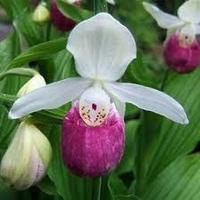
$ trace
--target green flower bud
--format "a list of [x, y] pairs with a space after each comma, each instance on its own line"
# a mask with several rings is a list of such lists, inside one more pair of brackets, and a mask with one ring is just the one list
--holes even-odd
[[43, 2], [39, 4], [36, 8], [33, 14], [33, 21], [37, 23], [42, 24], [50, 20], [50, 13], [46, 6], [46, 3]]
[[37, 74], [32, 78], [24, 85], [22, 87], [19, 91], [17, 95], [18, 96], [20, 97], [29, 93], [30, 92], [31, 92], [36, 89], [37, 89], [46, 85], [46, 83], [44, 79], [40, 74]]
[[19, 126], [15, 135], [7, 150], [2, 159], [0, 169], [0, 175], [4, 181], [7, 184], [21, 190], [25, 189], [37, 183], [44, 176], [46, 172], [51, 158], [52, 152], [51, 146], [46, 136], [42, 134], [40, 130], [35, 126], [24, 120]]

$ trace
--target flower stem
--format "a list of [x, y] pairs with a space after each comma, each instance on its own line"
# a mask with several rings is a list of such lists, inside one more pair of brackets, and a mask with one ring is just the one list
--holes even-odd
[[107, 4], [106, 0], [93, 0], [94, 4], [93, 2], [94, 6], [94, 13], [96, 14], [100, 12], [107, 12]]
[[101, 198], [101, 190], [102, 178], [100, 177], [93, 180], [93, 187], [92, 196], [92, 200], [100, 200]]

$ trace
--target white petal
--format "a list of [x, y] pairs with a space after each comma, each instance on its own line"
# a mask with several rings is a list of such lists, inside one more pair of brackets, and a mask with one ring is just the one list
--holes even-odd
[[187, 1], [183, 4], [182, 5], [178, 10], [178, 16], [183, 20], [187, 22], [198, 23], [200, 22], [200, 0], [190, 0], [188, 1]]
[[157, 21], [158, 25], [163, 28], [168, 29], [174, 28], [180, 26], [184, 24], [184, 22], [177, 17], [166, 13], [162, 11], [157, 7], [149, 3], [145, 2], [143, 2], [143, 5], [146, 11], [151, 14], [153, 18]]
[[188, 124], [188, 120], [184, 110], [182, 106], [176, 101], [171, 97], [162, 92], [159, 91], [154, 89], [139, 85], [135, 84], [123, 83], [106, 83], [105, 86], [106, 90], [113, 94], [115, 96], [121, 101], [131, 103], [142, 109], [149, 111], [151, 111], [164, 116], [178, 123], [184, 124]]
[[53, 109], [63, 105], [66, 103], [71, 101], [78, 97], [82, 92], [90, 86], [91, 82], [90, 80], [79, 78], [70, 78], [64, 80], [53, 83], [38, 89], [16, 100], [9, 113], [9, 117], [12, 119], [20, 118], [31, 113], [41, 110], [46, 109]]
[[115, 5], [115, 1], [113, 0], [105, 0], [109, 3]]
[[106, 80], [117, 80], [122, 76], [126, 69], [128, 65], [136, 56], [136, 46], [135, 41], [132, 35], [128, 29], [107, 13], [100, 13], [93, 17], [80, 23], [74, 28], [69, 37], [67, 48], [73, 55], [75, 59], [76, 63], [76, 69], [78, 73], [82, 76], [86, 78], [96, 78]]

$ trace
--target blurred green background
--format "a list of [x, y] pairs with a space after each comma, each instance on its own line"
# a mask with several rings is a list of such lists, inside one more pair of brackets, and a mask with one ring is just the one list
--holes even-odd
[[[140, 199], [149, 200], [200, 200], [200, 172], [198, 172], [199, 159], [187, 156], [194, 151], [200, 139], [199, 111], [200, 105], [199, 99], [200, 93], [199, 69], [188, 75], [179, 75], [168, 71], [162, 57], [162, 48], [166, 35], [166, 30], [159, 28], [155, 21], [144, 9], [140, 0], [116, 0], [116, 6], [109, 5], [109, 12], [130, 29], [136, 39], [138, 50], [138, 58], [130, 64], [122, 80], [141, 84], [163, 90], [174, 97], [184, 105], [192, 123], [186, 128], [169, 121], [151, 113], [140, 111], [135, 107], [127, 105], [125, 120], [126, 124], [126, 147], [125, 154], [121, 163], [112, 173], [100, 180], [83, 179], [70, 174], [64, 166], [61, 159], [59, 146], [60, 138], [60, 126], [52, 124], [51, 117], [43, 119], [39, 116], [38, 120], [42, 122], [40, 128], [46, 134], [51, 142], [54, 152], [53, 159], [47, 175], [41, 183], [25, 191], [18, 191], [8, 188], [2, 181], [0, 185], [0, 200], [83, 200], [108, 200], [112, 199], [121, 200], [136, 200]], [[63, 38], [67, 38], [68, 33], [61, 33], [49, 23], [42, 26], [35, 24], [32, 20], [32, 14], [35, 8], [29, 0], [0, 0], [0, 72], [4, 71], [12, 67], [26, 66], [39, 70], [48, 82], [59, 80], [76, 75], [74, 68], [74, 62], [71, 55], [66, 52]], [[0, 157], [5, 152], [15, 130], [17, 122], [6, 119], [10, 104], [0, 99]], [[19, 88], [27, 79], [15, 76], [7, 78], [0, 83], [0, 93], [15, 95]], [[178, 8], [185, 0], [159, 0], [151, 1], [147, 1], [155, 4], [168, 13], [176, 14]], [[188, 179], [180, 180], [182, 176], [179, 171], [188, 169], [192, 170], [195, 165], [195, 170], [191, 172]], [[82, 7], [91, 10], [93, 6], [93, 1], [85, 0]], [[25, 51], [27, 56], [11, 61], [16, 57]], [[49, 44], [48, 40], [60, 39], [62, 41]], [[62, 107], [63, 114], [67, 111], [69, 105]], [[34, 48], [30, 48], [45, 42], [46, 46], [41, 46]], [[185, 197], [180, 191], [184, 190], [188, 193]], [[72, 17], [76, 18], [76, 12]], [[191, 164], [187, 164], [188, 158]], [[58, 117], [58, 121], [63, 120]]]

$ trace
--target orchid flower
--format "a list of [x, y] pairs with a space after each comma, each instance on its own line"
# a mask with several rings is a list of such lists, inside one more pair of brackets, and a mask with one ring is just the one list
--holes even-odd
[[157, 22], [160, 27], [168, 30], [168, 35], [167, 39], [165, 43], [164, 52], [164, 56], [165, 60], [169, 67], [180, 73], [185, 73], [193, 71], [197, 67], [200, 62], [200, 44], [196, 37], [196, 35], [200, 34], [200, 14], [199, 10], [200, 6], [200, 0], [188, 0], [179, 7], [178, 12], [178, 17], [170, 14], [165, 13], [155, 6], [149, 3], [143, 2], [143, 5], [147, 12], [149, 12], [152, 16]]
[[13, 119], [20, 118], [30, 113], [45, 109], [54, 109], [72, 101], [74, 102], [72, 107], [63, 120], [62, 139], [62, 155], [65, 165], [73, 172], [81, 176], [86, 176], [95, 177], [104, 175], [110, 171], [118, 164], [122, 157], [124, 151], [125, 135], [125, 127], [123, 119], [126, 102], [131, 103], [142, 109], [160, 114], [178, 123], [187, 124], [188, 120], [186, 115], [182, 106], [171, 97], [157, 90], [136, 84], [116, 82], [121, 78], [130, 62], [136, 58], [136, 44], [134, 39], [129, 30], [110, 15], [106, 13], [100, 13], [95, 16], [78, 24], [71, 32], [68, 39], [67, 50], [74, 55], [76, 70], [81, 77], [77, 78], [68, 78], [48, 85], [34, 91], [18, 99], [14, 104], [10, 111], [9, 116]]
[[[76, 70], [81, 77], [75, 78], [68, 78], [48, 85], [38, 89], [18, 99], [12, 107], [9, 113], [9, 117], [13, 119], [20, 118], [34, 112], [46, 109], [54, 109], [79, 98], [80, 114], [82, 117], [85, 109], [96, 107], [89, 114], [89, 117], [94, 118], [100, 110], [103, 114], [108, 115], [111, 102], [115, 104], [119, 113], [123, 116], [125, 108], [125, 103], [131, 103], [142, 109], [160, 114], [180, 124], [187, 124], [188, 120], [183, 108], [180, 104], [171, 97], [160, 91], [147, 87], [135, 84], [115, 82], [120, 79], [124, 73], [128, 65], [136, 56], [136, 44], [134, 39], [129, 30], [110, 15], [106, 13], [100, 13], [93, 17], [78, 24], [71, 33], [68, 40], [67, 49], [74, 57], [76, 65]], [[90, 122], [83, 117], [83, 119], [88, 125], [97, 126], [101, 123], [100, 120]]]
[[153, 17], [157, 22], [160, 27], [170, 30], [171, 29], [178, 29], [185, 34], [190, 36], [195, 37], [196, 34], [200, 34], [200, 12], [199, 14], [200, 1], [198, 0], [188, 0], [179, 7], [178, 12], [178, 17], [170, 14], [165, 13], [155, 6], [149, 3], [143, 2], [144, 7]]

